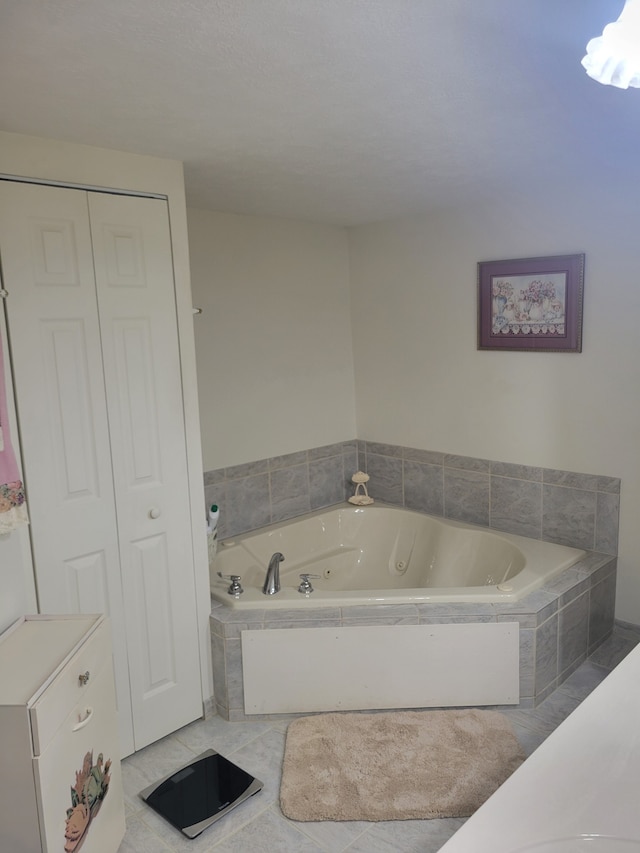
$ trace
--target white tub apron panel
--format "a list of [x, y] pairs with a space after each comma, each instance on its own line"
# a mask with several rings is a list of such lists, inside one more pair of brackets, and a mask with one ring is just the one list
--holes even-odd
[[490, 623], [375, 626], [303, 629], [246, 630], [241, 632], [245, 705], [245, 714], [296, 713], [321, 711], [515, 704], [519, 703], [519, 623]]

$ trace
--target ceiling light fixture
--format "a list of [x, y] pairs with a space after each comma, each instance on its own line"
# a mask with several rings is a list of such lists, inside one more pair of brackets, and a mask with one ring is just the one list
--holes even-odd
[[626, 0], [624, 7], [617, 21], [609, 24], [605, 27], [602, 36], [591, 39], [587, 45], [587, 53], [581, 61], [588, 75], [599, 82], [621, 88], [635, 87], [640, 89], [640, 0]]

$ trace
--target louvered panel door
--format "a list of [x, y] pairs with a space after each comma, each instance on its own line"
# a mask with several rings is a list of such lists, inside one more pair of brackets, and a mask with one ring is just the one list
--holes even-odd
[[183, 407], [173, 273], [167, 205], [163, 200], [89, 193], [89, 203], [111, 439], [127, 634], [136, 750], [198, 717], [202, 711], [195, 591]]
[[5, 285], [12, 360], [40, 611], [51, 613], [105, 613], [111, 617], [120, 735], [124, 755], [134, 749], [126, 638], [109, 434], [86, 192], [74, 190], [0, 181], [0, 254]]

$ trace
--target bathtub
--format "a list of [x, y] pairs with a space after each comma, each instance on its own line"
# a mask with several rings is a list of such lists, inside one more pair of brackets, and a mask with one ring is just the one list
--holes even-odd
[[[362, 507], [339, 505], [267, 527], [221, 543], [210, 566], [211, 592], [214, 599], [232, 608], [302, 608], [343, 607], [353, 605], [517, 601], [584, 557], [585, 551], [444, 519], [392, 506], [378, 504]], [[271, 554], [279, 551], [285, 556], [280, 568], [281, 591], [269, 596], [261, 592]], [[239, 575], [244, 592], [237, 597], [228, 593], [230, 581], [219, 576]], [[300, 574], [312, 574], [313, 593], [299, 593]]]

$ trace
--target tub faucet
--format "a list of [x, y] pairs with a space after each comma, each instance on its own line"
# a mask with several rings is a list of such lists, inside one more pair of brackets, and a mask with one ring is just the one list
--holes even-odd
[[263, 587], [263, 593], [267, 595], [272, 595], [276, 593], [280, 590], [280, 578], [279, 573], [280, 563], [285, 559], [282, 553], [276, 551], [272, 556], [269, 562]]

